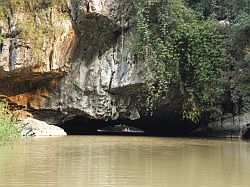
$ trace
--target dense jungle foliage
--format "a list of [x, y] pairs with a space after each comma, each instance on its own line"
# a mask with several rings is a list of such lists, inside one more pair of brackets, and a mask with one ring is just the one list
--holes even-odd
[[183, 117], [197, 123], [202, 116], [209, 114], [213, 111], [220, 111], [224, 113], [228, 112], [236, 114], [241, 113], [249, 109], [250, 85], [249, 64], [250, 48], [250, 25], [249, 0], [239, 0], [241, 1], [227, 0], [222, 1], [216, 0], [185, 1], [179, 0], [159, 0], [151, 1], [137, 0], [137, 41], [135, 49], [141, 61], [147, 61], [146, 65], [148, 92], [147, 107], [149, 111], [153, 111], [155, 106], [159, 104], [173, 85], [179, 85], [180, 90], [175, 90], [183, 93], [182, 109]]

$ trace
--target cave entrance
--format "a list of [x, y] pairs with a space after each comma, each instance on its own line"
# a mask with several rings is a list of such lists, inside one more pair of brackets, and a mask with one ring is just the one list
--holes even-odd
[[102, 128], [108, 125], [109, 124], [105, 121], [99, 120], [94, 120], [86, 118], [82, 116], [75, 116], [75, 117], [71, 119], [64, 122], [63, 124], [59, 125], [62, 129], [63, 128], [68, 135], [97, 135], [97, 129]]
[[0, 39], [0, 53], [2, 53], [3, 49], [3, 43]]
[[[177, 137], [190, 136], [190, 134], [195, 128], [194, 124], [183, 121], [176, 121], [173, 119], [165, 120], [157, 118], [149, 117], [139, 119], [134, 121], [125, 119], [120, 119], [113, 121], [106, 121], [89, 119], [85, 117], [81, 116], [76, 116], [69, 120], [64, 122], [62, 125], [58, 125], [66, 131], [68, 135], [98, 135], [102, 134], [96, 130], [100, 129], [122, 125], [131, 127], [130, 129], [136, 128], [145, 132], [143, 133], [118, 133], [118, 135], [136, 135], [157, 136], [162, 136]], [[113, 135], [113, 133], [105, 133], [105, 135]]]
[[[129, 120], [117, 120], [111, 121], [95, 120], [86, 118], [82, 116], [75, 116], [75, 117], [71, 119], [66, 121], [62, 124], [58, 126], [64, 129], [67, 134], [70, 135], [144, 135], [145, 133], [128, 133], [128, 128], [130, 131], [133, 130], [133, 132], [137, 129], [138, 130], [143, 131], [145, 130], [135, 128], [135, 123], [131, 123], [131, 121]], [[100, 130], [104, 130], [105, 131], [107, 130], [109, 132], [100, 132]], [[120, 132], [114, 132], [113, 130], [115, 129], [119, 131]]]

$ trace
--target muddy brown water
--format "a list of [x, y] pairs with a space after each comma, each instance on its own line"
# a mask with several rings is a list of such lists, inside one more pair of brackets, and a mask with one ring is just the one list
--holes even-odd
[[69, 137], [25, 139], [14, 145], [0, 147], [0, 186], [73, 186], [96, 187], [128, 187], [132, 186], [137, 187], [142, 186], [163, 187], [167, 186], [172, 187], [200, 187], [204, 186], [211, 187], [250, 187], [250, 142], [238, 140], [218, 140], [175, 138], [143, 137], [103, 136], [67, 136]]

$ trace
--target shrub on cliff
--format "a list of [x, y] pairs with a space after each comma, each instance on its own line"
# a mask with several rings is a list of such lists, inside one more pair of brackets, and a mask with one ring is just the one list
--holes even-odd
[[233, 20], [240, 14], [244, 12], [249, 13], [250, 11], [249, 0], [201, 0], [184, 0], [188, 3], [186, 4], [191, 7], [197, 11], [202, 17], [207, 18], [212, 17], [210, 16], [217, 18], [218, 20], [222, 20], [226, 19], [229, 20]]
[[223, 103], [225, 111], [236, 114], [245, 112], [250, 110], [250, 57], [250, 37], [249, 39], [250, 31], [250, 15], [247, 13], [242, 13], [236, 17], [228, 27], [225, 36], [224, 46], [226, 50], [226, 55], [224, 59], [223, 66], [223, 76], [221, 81], [223, 86]]
[[222, 78], [220, 79], [221, 85], [221, 100], [223, 108], [223, 112], [226, 113], [240, 114], [250, 110], [250, 73], [249, 75], [250, 67], [250, 37], [249, 39], [250, 31], [250, 11], [249, 0], [242, 0], [238, 1], [232, 0], [206, 0], [198, 1], [186, 0], [187, 4], [197, 11], [200, 16], [206, 19], [212, 17], [227, 23], [229, 24], [222, 26], [221, 30], [223, 34], [223, 47], [225, 51], [222, 62]]
[[1, 101], [0, 102], [0, 145], [6, 143], [10, 141], [16, 140], [20, 135], [20, 129], [17, 124], [13, 121], [12, 122], [11, 117], [8, 110], [7, 111], [7, 106], [5, 102]]
[[148, 87], [147, 108], [152, 111], [161, 101], [169, 90], [172, 85], [180, 85], [181, 89], [175, 91], [183, 93], [182, 103], [183, 103], [182, 109], [183, 117], [193, 121], [197, 121], [203, 113], [215, 104], [217, 97], [217, 93], [221, 69], [221, 60], [223, 52], [221, 45], [222, 43], [222, 37], [219, 31], [217, 21], [213, 20], [202, 20], [198, 19], [196, 12], [190, 9], [184, 5], [183, 1], [179, 0], [160, 0], [152, 2], [148, 2], [143, 0], [137, 1], [137, 17], [138, 19], [136, 27], [137, 31], [137, 41], [135, 46], [135, 50], [141, 61], [146, 61], [146, 76]]

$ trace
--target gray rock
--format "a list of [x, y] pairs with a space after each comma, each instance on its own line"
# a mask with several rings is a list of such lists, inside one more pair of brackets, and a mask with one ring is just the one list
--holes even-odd
[[[61, 19], [61, 13], [55, 8], [51, 14], [53, 23], [60, 27], [62, 31], [61, 34], [52, 38], [45, 36], [42, 55], [43, 67], [34, 69], [36, 63], [32, 58], [32, 52], [34, 48], [32, 43], [23, 46], [24, 41], [17, 36], [4, 39], [4, 50], [0, 57], [0, 82], [5, 84], [0, 84], [0, 95], [12, 95], [9, 99], [12, 103], [32, 109], [35, 113], [36, 118], [44, 120], [49, 123], [55, 124], [73, 117], [79, 115], [94, 119], [113, 120], [120, 118], [136, 119], [140, 117], [137, 106], [134, 106], [133, 98], [137, 94], [145, 89], [145, 83], [143, 71], [143, 63], [137, 62], [129, 47], [134, 42], [133, 27], [134, 22], [132, 0], [112, 0], [108, 1], [100, 0], [90, 0], [90, 10], [87, 12], [85, 0], [78, 1], [68, 1], [71, 17]], [[15, 25], [25, 21], [29, 15], [28, 13], [16, 12], [10, 26], [7, 21], [0, 21], [0, 25], [4, 28], [4, 32], [15, 32]], [[47, 113], [55, 114], [55, 116], [46, 116]], [[8, 31], [9, 26], [13, 28], [12, 31]]]
[[[250, 123], [248, 125], [248, 129], [245, 135], [244, 134], [244, 138], [249, 139], [250, 139]], [[249, 122], [250, 122], [250, 112], [249, 111], [245, 113], [244, 116]]]
[[220, 121], [218, 121], [212, 122], [207, 125], [206, 132], [205, 132], [208, 136], [217, 137], [238, 137], [240, 138], [244, 136], [244, 135], [247, 131], [249, 127], [250, 122], [249, 121], [244, 114], [240, 116], [229, 116], [224, 119], [223, 119]]
[[21, 132], [22, 136], [63, 136], [67, 135], [65, 131], [59, 127], [52, 125], [48, 125], [46, 122], [42, 121], [32, 118], [29, 117], [24, 120], [20, 122], [20, 124], [23, 128], [23, 130]]

